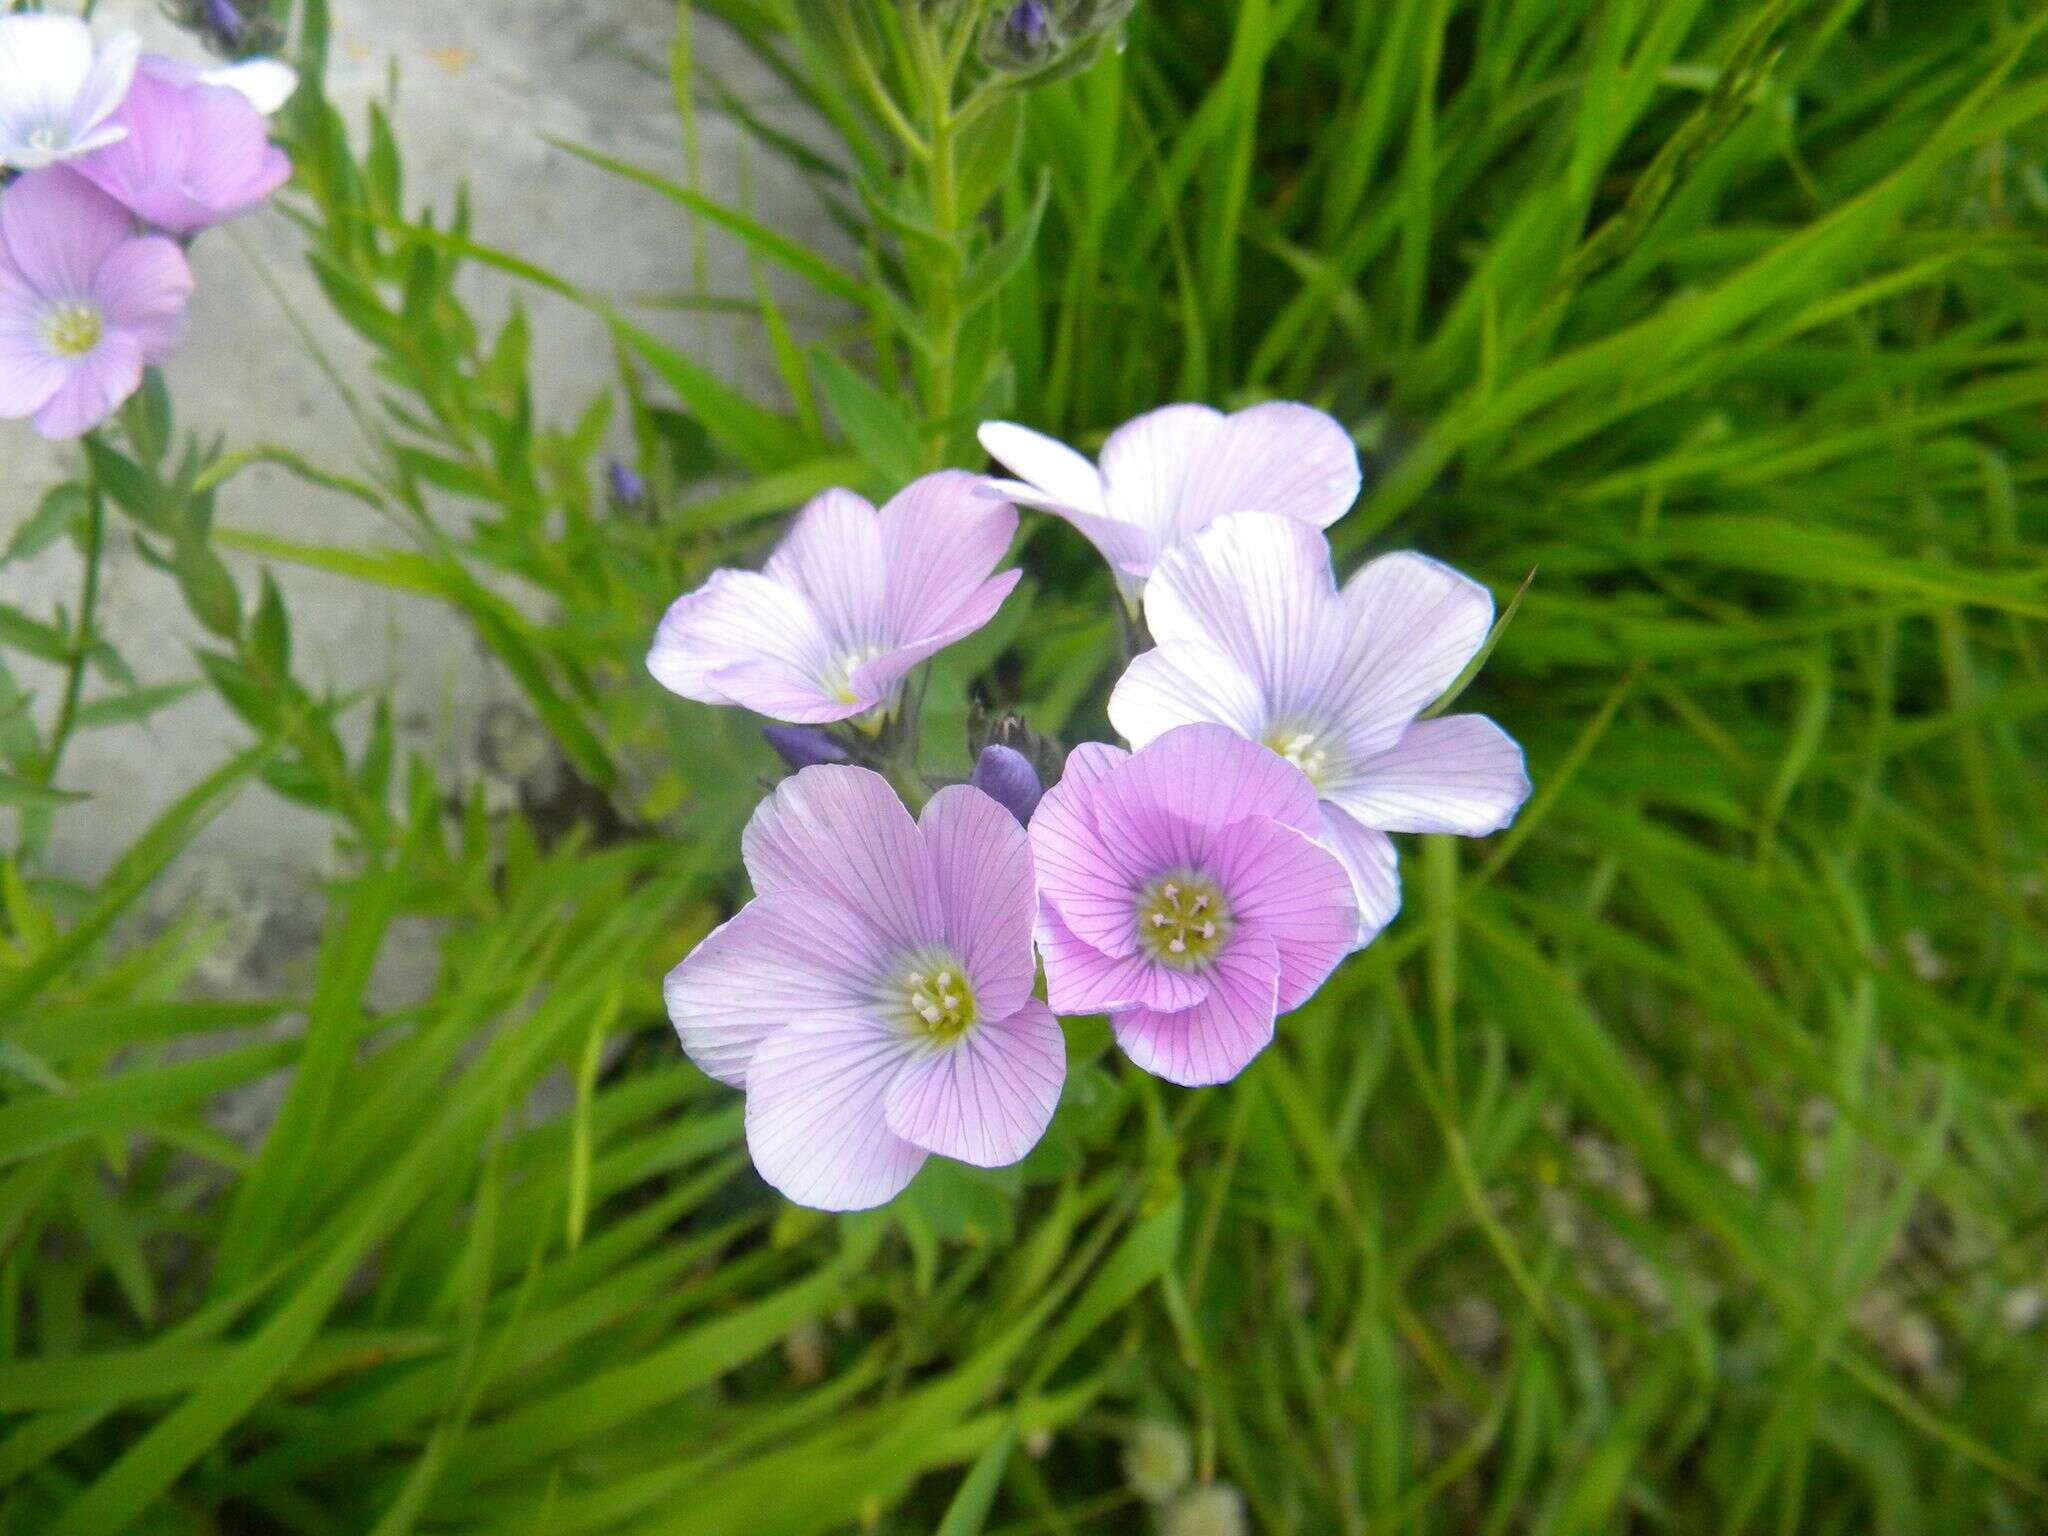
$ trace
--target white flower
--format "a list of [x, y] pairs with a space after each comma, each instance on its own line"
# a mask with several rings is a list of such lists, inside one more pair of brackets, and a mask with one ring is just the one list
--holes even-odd
[[116, 34], [96, 51], [90, 29], [76, 17], [33, 13], [0, 16], [0, 166], [32, 171], [118, 142], [126, 130], [109, 122], [126, 97], [140, 54], [140, 41], [132, 31]]

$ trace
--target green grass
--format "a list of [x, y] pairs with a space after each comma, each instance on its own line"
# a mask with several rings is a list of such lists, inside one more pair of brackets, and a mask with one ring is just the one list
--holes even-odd
[[[375, 377], [333, 376], [362, 430], [359, 463], [319, 467], [274, 444], [180, 457], [165, 400], [146, 395], [24, 539], [134, 521], [219, 638], [204, 674], [249, 723], [254, 743], [172, 810], [98, 889], [69, 887], [42, 864], [63, 755], [12, 698], [73, 687], [77, 730], [151, 710], [80, 617], [1, 610], [0, 799], [19, 824], [0, 899], [0, 1531], [1092, 1535], [1153, 1529], [1121, 1460], [1134, 1424], [1183, 1429], [1197, 1477], [1235, 1485], [1260, 1533], [2024, 1533], [2048, 1517], [2048, 414], [2048, 14], [2020, 4], [1859, 0], [1143, 0], [1123, 46], [1020, 91], [975, 99], [910, 6], [721, 0], [678, 16], [676, 153], [657, 168], [564, 153], [557, 175], [629, 175], [677, 203], [675, 291], [650, 304], [572, 288], [405, 199], [399, 144], [303, 98], [289, 124], [308, 251], [330, 303], [373, 347]], [[660, 973], [744, 894], [735, 842], [768, 761], [743, 720], [661, 697], [637, 667], [659, 607], [717, 563], [757, 558], [791, 505], [832, 482], [883, 492], [928, 465], [978, 462], [973, 424], [1003, 414], [1085, 443], [1152, 404], [1283, 395], [1335, 410], [1362, 444], [1368, 493], [1333, 535], [1342, 562], [1414, 546], [1527, 597], [1465, 701], [1527, 743], [1537, 794], [1512, 830], [1484, 843], [1404, 839], [1405, 912], [1229, 1087], [1187, 1093], [1124, 1070], [1097, 1022], [1069, 1029], [1075, 1072], [1053, 1137], [1015, 1173], [933, 1168], [889, 1211], [837, 1220], [783, 1207], [746, 1166], [736, 1099], [682, 1062], [660, 1013]], [[462, 611], [558, 742], [575, 793], [510, 817], [397, 755], [376, 701], [320, 699], [295, 682], [282, 607], [221, 601], [256, 561], [310, 563]], [[286, 793], [331, 815], [345, 867], [309, 994], [219, 1003], [188, 989], [209, 934], [124, 938], [123, 916], [206, 819], [237, 793]], [[1102, 735], [1116, 636], [1107, 574], [1062, 525], [1029, 519], [1019, 555], [1032, 576], [995, 627], [936, 667], [928, 766], [960, 772], [964, 683], [1070, 740]], [[453, 284], [480, 263], [608, 320], [620, 381], [577, 422], [536, 422], [524, 320], [486, 333]], [[848, 233], [849, 265], [696, 190], [696, 114], [737, 112]], [[274, 463], [387, 511], [394, 542], [368, 554], [254, 537], [213, 516], [213, 491], [253, 463]], [[783, 387], [750, 400], [664, 337], [676, 306], [751, 315]], [[806, 103], [819, 131], [784, 138], [697, 61], [711, 28], [728, 28]], [[378, 1013], [363, 986], [395, 920], [435, 919], [442, 966], [425, 1002]], [[219, 1095], [284, 1070], [289, 1092], [265, 1139], [244, 1148], [207, 1118]], [[657, 488], [649, 512], [607, 508], [598, 455], [617, 426]], [[707, 294], [691, 252], [721, 240], [752, 254], [754, 293]], [[301, 18], [317, 59], [327, 6]]]

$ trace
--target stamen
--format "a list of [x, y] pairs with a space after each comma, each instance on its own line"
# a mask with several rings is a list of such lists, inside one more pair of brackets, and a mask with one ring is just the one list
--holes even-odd
[[1228, 937], [1229, 915], [1222, 892], [1205, 875], [1177, 871], [1171, 878], [1162, 878], [1140, 896], [1135, 918], [1140, 946], [1156, 961], [1182, 968], [1206, 965]]

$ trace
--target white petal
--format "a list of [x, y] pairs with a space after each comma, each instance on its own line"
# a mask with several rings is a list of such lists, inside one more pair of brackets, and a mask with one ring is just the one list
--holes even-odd
[[200, 77], [201, 83], [234, 89], [266, 116], [274, 114], [286, 104], [297, 89], [299, 75], [290, 65], [273, 58], [253, 58], [203, 73]]
[[[1101, 479], [1094, 465], [1077, 452], [1047, 436], [1015, 424], [997, 421], [984, 423], [979, 430], [979, 441], [990, 456], [1025, 482], [1025, 504], [1068, 508], [1100, 515], [1104, 509]], [[1003, 495], [1010, 496], [1013, 487], [1001, 484]]]
[[1161, 550], [1192, 530], [1183, 526], [1182, 509], [1191, 496], [1191, 475], [1211, 441], [1221, 432], [1226, 417], [1206, 405], [1176, 404], [1145, 413], [1114, 431], [1105, 442], [1100, 461], [1105, 508], [1114, 519], [1150, 530]]
[[1383, 832], [1363, 826], [1343, 810], [1325, 802], [1322, 807], [1322, 845], [1338, 857], [1350, 877], [1360, 916], [1356, 947], [1368, 945], [1399, 911], [1401, 900], [1396, 851], [1390, 839]]
[[1390, 750], [1419, 712], [1443, 693], [1481, 646], [1491, 626], [1494, 608], [1489, 590], [1438, 561], [1406, 552], [1383, 556], [1357, 572], [1342, 592], [1356, 638], [1331, 686], [1332, 696], [1343, 700], [1347, 713], [1347, 744], [1357, 758]]
[[1387, 831], [1485, 836], [1507, 826], [1531, 793], [1523, 750], [1491, 720], [1478, 715], [1457, 715], [1412, 724], [1392, 749], [1364, 761], [1344, 783], [1326, 793], [1362, 824]]
[[864, 1210], [885, 1203], [906, 1187], [928, 1155], [887, 1128], [886, 1101], [889, 1086], [913, 1049], [903, 1037], [877, 1024], [835, 1020], [796, 1022], [760, 1042], [747, 1073], [746, 1133], [751, 1156], [762, 1177], [794, 1202], [822, 1210]]
[[1299, 403], [1271, 402], [1233, 413], [1207, 442], [1191, 472], [1178, 518], [1184, 536], [1231, 512], [1258, 511], [1298, 520], [1316, 528], [1326, 528], [1350, 510], [1363, 483], [1356, 447], [1346, 430], [1328, 414]]
[[1251, 739], [1259, 739], [1268, 721], [1265, 699], [1257, 684], [1225, 653], [1204, 641], [1182, 640], [1137, 656], [1114, 688], [1108, 706], [1109, 717], [1116, 730], [1136, 747], [1143, 747], [1174, 727], [1199, 722], [1219, 723]]

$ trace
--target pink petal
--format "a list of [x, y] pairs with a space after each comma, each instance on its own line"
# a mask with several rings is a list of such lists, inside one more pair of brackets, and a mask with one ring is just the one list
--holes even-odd
[[1077, 936], [1048, 904], [1041, 909], [1038, 926], [1038, 943], [1045, 967], [1048, 999], [1054, 1011], [1062, 1015], [1103, 1013], [1140, 1006], [1166, 1013], [1195, 1005], [1207, 995], [1207, 986], [1193, 974], [1159, 965], [1141, 952], [1112, 958]]
[[1113, 748], [1089, 742], [1070, 753], [1061, 781], [1047, 791], [1033, 817], [1029, 834], [1042, 901], [1057, 911], [1066, 926], [1095, 949], [1113, 958], [1132, 956], [1137, 950], [1136, 903], [1142, 875], [1130, 867], [1121, 848], [1106, 844], [1094, 820], [1092, 804], [1104, 784], [1121, 772], [1129, 757]]
[[1089, 460], [1060, 442], [1021, 426], [1001, 421], [984, 423], [978, 433], [980, 442], [990, 456], [1028, 484], [1021, 487], [999, 486], [1007, 497], [1013, 489], [1023, 491], [1020, 504], [1044, 507], [1048, 510], [1073, 510], [1100, 515], [1104, 509], [1101, 477]]
[[752, 1159], [764, 1179], [794, 1202], [822, 1210], [856, 1210], [881, 1205], [903, 1191], [928, 1154], [888, 1129], [886, 1103], [889, 1085], [914, 1048], [901, 1036], [877, 1024], [836, 1020], [800, 1020], [760, 1041], [747, 1071], [746, 1133]]
[[1491, 720], [1478, 715], [1456, 715], [1412, 724], [1393, 748], [1365, 761], [1330, 797], [1362, 824], [1388, 831], [1484, 836], [1508, 826], [1531, 792], [1523, 750]]
[[1345, 865], [1359, 913], [1359, 925], [1353, 947], [1363, 947], [1379, 934], [1399, 911], [1401, 901], [1396, 852], [1390, 839], [1382, 832], [1364, 826], [1338, 807], [1326, 802], [1322, 806], [1321, 843]]
[[864, 915], [890, 944], [903, 951], [944, 941], [946, 933], [940, 901], [922, 834], [887, 781], [871, 770], [843, 765], [819, 765], [789, 776], [757, 808], [742, 835], [742, 856], [757, 893], [785, 891], [807, 897], [817, 905], [819, 922], [837, 921], [833, 908]]
[[1185, 643], [1210, 646], [1224, 653], [1257, 686], [1265, 709], [1256, 736], [1277, 720], [1313, 727], [1309, 718], [1328, 715], [1352, 628], [1337, 600], [1327, 541], [1320, 532], [1304, 523], [1266, 514], [1242, 513], [1223, 517], [1163, 558], [1145, 592], [1146, 622], [1159, 646], [1170, 652]]
[[55, 167], [21, 176], [0, 197], [0, 232], [16, 267], [33, 291], [47, 299], [80, 299], [90, 293], [96, 275], [107, 257], [131, 235], [130, 219], [120, 205], [64, 167]]
[[1347, 582], [1342, 595], [1358, 640], [1334, 693], [1347, 703], [1349, 747], [1361, 757], [1389, 750], [1420, 711], [1444, 692], [1482, 645], [1493, 620], [1493, 600], [1486, 588], [1439, 562], [1411, 553], [1396, 553], [1371, 562]]
[[101, 265], [92, 284], [91, 296], [99, 303], [109, 326], [127, 327], [180, 315], [193, 291], [193, 277], [183, 252], [174, 241], [159, 237], [130, 239], [113, 250]]
[[267, 123], [249, 100], [231, 87], [200, 84], [186, 71], [157, 67], [147, 60], [138, 71], [115, 121], [127, 130], [124, 138], [75, 162], [76, 169], [147, 222], [172, 235], [186, 237], [256, 206], [290, 176], [289, 160], [269, 141]]
[[1228, 513], [1251, 510], [1279, 515], [1321, 529], [1342, 518], [1358, 497], [1362, 479], [1356, 447], [1347, 431], [1328, 414], [1297, 402], [1270, 402], [1233, 413], [1207, 442], [1191, 472], [1180, 512], [1180, 526], [1189, 533]]
[[[958, 471], [946, 471], [921, 477], [890, 500], [879, 512], [881, 542], [886, 561], [886, 634], [912, 640], [955, 628], [983, 609], [988, 575], [1007, 553], [1018, 527], [1015, 507], [986, 495], [981, 477]], [[990, 606], [975, 628], [995, 612]]]
[[802, 509], [765, 567], [764, 575], [803, 596], [818, 616], [835, 649], [846, 654], [896, 638], [883, 622], [887, 562], [874, 508], [849, 490], [834, 489], [817, 496]]
[[983, 582], [950, 617], [947, 626], [912, 643], [902, 644], [857, 667], [852, 673], [851, 688], [872, 706], [887, 699], [905, 677], [919, 664], [986, 626], [1023, 576], [1021, 570], [1011, 570]]
[[1272, 946], [1264, 940], [1242, 935], [1233, 941], [1204, 973], [1210, 991], [1204, 1001], [1186, 1010], [1167, 1013], [1138, 1008], [1113, 1015], [1111, 1022], [1118, 1043], [1137, 1067], [1185, 1087], [1215, 1084], [1234, 1078], [1273, 1039], [1280, 966]]
[[75, 438], [98, 425], [141, 386], [145, 366], [140, 345], [133, 336], [120, 330], [109, 331], [92, 351], [72, 362], [67, 379], [34, 417], [35, 428], [45, 439], [60, 440]]
[[1059, 1024], [1045, 1004], [1029, 998], [1021, 1009], [1009, 1017], [986, 1019], [950, 1046], [924, 1049], [908, 1060], [889, 1085], [886, 1100], [887, 1125], [894, 1134], [917, 1147], [980, 1167], [1006, 1166], [1022, 1158], [1041, 1138], [1056, 1108], [1066, 1073], [1065, 1041]]
[[707, 1074], [734, 1087], [745, 1086], [747, 1067], [760, 1041], [797, 1019], [858, 1019], [872, 1015], [875, 997], [890, 957], [877, 934], [855, 914], [828, 908], [810, 896], [778, 891], [757, 898], [705, 938], [666, 978], [663, 990], [668, 1012], [685, 1052]]
[[704, 703], [743, 706], [794, 723], [816, 723], [848, 718], [866, 706], [833, 696], [823, 680], [831, 663], [830, 644], [813, 610], [797, 593], [759, 573], [721, 569], [703, 587], [678, 599], [665, 614], [646, 662], [651, 674], [672, 691]]
[[1220, 724], [1251, 739], [1259, 739], [1268, 724], [1266, 698], [1254, 680], [1225, 653], [1204, 641], [1178, 641], [1138, 655], [1117, 683], [1108, 702], [1108, 715], [1117, 732], [1141, 748], [1177, 726], [1205, 722]]
[[1197, 863], [1206, 845], [1190, 836], [1192, 829], [1220, 830], [1257, 814], [1313, 834], [1318, 825], [1316, 795], [1305, 774], [1279, 754], [1220, 725], [1199, 723], [1174, 728], [1132, 756], [1129, 764], [1105, 781], [1093, 799], [1095, 823], [1105, 835], [1145, 843], [1171, 862]]
[[0, 274], [0, 419], [24, 419], [41, 410], [67, 381], [75, 364], [50, 353], [43, 339], [39, 313], [42, 302], [4, 283], [4, 274]]
[[918, 823], [932, 872], [947, 947], [964, 967], [984, 1018], [1006, 1017], [1029, 1000], [1037, 972], [1031, 937], [1037, 905], [1029, 840], [1014, 816], [990, 796], [968, 785], [944, 787], [927, 803]]
[[1340, 860], [1304, 832], [1263, 817], [1255, 817], [1221, 832], [1210, 852], [1208, 868], [1223, 889], [1236, 934], [1269, 942], [1277, 952], [1280, 971], [1277, 1006], [1283, 1013], [1304, 1003], [1353, 947], [1360, 922], [1349, 875]]

